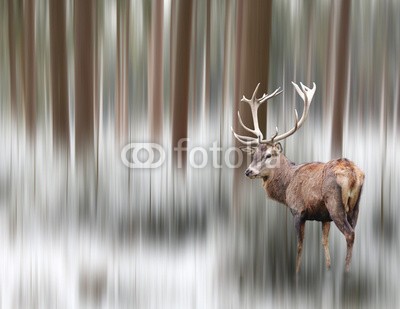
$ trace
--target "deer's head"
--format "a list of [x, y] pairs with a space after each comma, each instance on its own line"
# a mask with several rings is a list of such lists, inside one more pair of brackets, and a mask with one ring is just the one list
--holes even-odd
[[240, 101], [248, 103], [251, 109], [254, 129], [247, 127], [242, 121], [239, 111], [238, 114], [238, 118], [240, 123], [245, 130], [255, 135], [255, 137], [249, 136], [239, 135], [234, 132], [233, 128], [231, 128], [234, 135], [237, 140], [246, 146], [242, 150], [249, 152], [253, 155], [253, 159], [245, 173], [249, 178], [262, 178], [271, 176], [275, 169], [279, 167], [279, 157], [282, 152], [282, 148], [279, 142], [293, 134], [301, 127], [308, 115], [310, 105], [316, 89], [315, 83], [313, 83], [313, 88], [311, 89], [300, 83], [301, 88], [296, 84], [292, 82], [297, 92], [303, 100], [304, 104], [303, 113], [299, 121], [298, 113], [296, 109], [294, 110], [295, 118], [295, 124], [293, 128], [282, 134], [278, 135], [278, 129], [276, 126], [276, 133], [269, 139], [264, 139], [258, 123], [258, 109], [261, 104], [278, 95], [283, 92], [278, 88], [271, 95], [265, 94], [260, 98], [256, 98], [257, 91], [260, 84], [258, 84], [253, 93], [251, 100], [244, 97]]
[[250, 147], [242, 148], [243, 151], [248, 152], [252, 154], [252, 161], [246, 170], [245, 173], [246, 176], [252, 179], [257, 178], [266, 178], [270, 177], [273, 173], [275, 169], [279, 167], [279, 157], [282, 151], [281, 143], [275, 143], [273, 144], [260, 144], [255, 147]]

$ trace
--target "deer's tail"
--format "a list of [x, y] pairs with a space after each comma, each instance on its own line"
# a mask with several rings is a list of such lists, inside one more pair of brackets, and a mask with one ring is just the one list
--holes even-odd
[[360, 197], [361, 189], [363, 185], [365, 176], [363, 172], [352, 162], [346, 159], [340, 159], [338, 163], [334, 168], [336, 176], [337, 182], [342, 190], [342, 200], [346, 213], [348, 213], [352, 211], [357, 202]]

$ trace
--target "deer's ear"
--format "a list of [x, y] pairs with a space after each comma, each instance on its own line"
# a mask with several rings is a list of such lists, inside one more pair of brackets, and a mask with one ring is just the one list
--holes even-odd
[[239, 149], [240, 149], [244, 152], [246, 153], [253, 154], [255, 153], [257, 147], [245, 146], [240, 146]]
[[280, 153], [283, 152], [283, 149], [281, 144], [280, 143], [276, 143], [275, 146], [276, 150]]

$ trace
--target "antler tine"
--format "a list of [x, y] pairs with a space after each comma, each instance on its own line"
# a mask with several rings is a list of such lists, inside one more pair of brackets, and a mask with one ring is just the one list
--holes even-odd
[[248, 128], [249, 127], [244, 126], [244, 125], [240, 118], [240, 121], [241, 125], [248, 131], [256, 135], [257, 137], [262, 139], [263, 137], [261, 130], [259, 129], [258, 118], [258, 109], [259, 105], [257, 101], [256, 96], [260, 83], [258, 83], [252, 95], [251, 99], [247, 99], [244, 95], [241, 101], [249, 104], [251, 111], [254, 129], [253, 130]]
[[275, 132], [276, 130], [275, 134], [271, 137], [271, 142], [272, 144], [274, 140], [278, 134], [278, 127], [274, 128], [276, 129]]
[[256, 94], [260, 85], [260, 83], [258, 83], [252, 95], [251, 99], [247, 99], [243, 94], [241, 101], [244, 102], [251, 104], [254, 104], [256, 99]]
[[235, 132], [231, 126], [231, 131], [232, 131], [234, 135], [237, 140], [245, 145], [249, 145], [249, 146], [253, 145], [258, 144], [259, 139], [257, 138], [251, 137], [240, 135], [236, 133]]
[[256, 96], [258, 89], [260, 85], [260, 83], [258, 83], [254, 91], [251, 99], [252, 101], [256, 100]]
[[251, 129], [244, 124], [240, 115], [240, 114], [239, 110], [237, 114], [238, 114], [239, 123], [241, 124], [244, 129], [253, 134], [257, 135], [257, 132], [255, 130]]
[[259, 99], [259, 102], [260, 104], [270, 99], [271, 98], [276, 96], [282, 93], [283, 91], [284, 90], [280, 90], [280, 87], [276, 89], [273, 93], [269, 95], [264, 93], [262, 97], [262, 98]]
[[297, 111], [295, 108], [295, 125], [293, 128], [286, 132], [278, 136], [275, 134], [270, 140], [266, 141], [261, 141], [264, 143], [271, 143], [279, 141], [284, 139], [295, 133], [302, 125], [307, 117], [309, 112], [309, 108], [311, 104], [312, 99], [316, 90], [316, 86], [314, 82], [313, 84], [313, 88], [309, 88], [300, 83], [301, 87], [301, 90], [300, 88], [296, 83], [292, 82], [297, 92], [300, 96], [304, 102], [304, 104], [303, 113], [299, 121]]
[[259, 89], [260, 83], [258, 83], [252, 95], [251, 99], [247, 99], [244, 95], [240, 101], [248, 103], [251, 109], [252, 118], [253, 122], [254, 129], [252, 129], [248, 127], [244, 124], [239, 112], [238, 113], [239, 122], [245, 130], [257, 136], [258, 143], [259, 142], [263, 140], [263, 135], [259, 127], [258, 118], [258, 109], [260, 105], [269, 99], [278, 95], [283, 92], [280, 89], [280, 87], [273, 92], [273, 93], [269, 95], [264, 93], [262, 97], [258, 99], [256, 97], [258, 89]]
[[299, 122], [297, 109], [294, 109], [295, 117], [295, 125], [294, 129], [297, 130], [299, 126]]

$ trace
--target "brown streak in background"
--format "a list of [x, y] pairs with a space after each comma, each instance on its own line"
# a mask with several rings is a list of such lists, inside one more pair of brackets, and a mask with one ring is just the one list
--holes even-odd
[[343, 140], [343, 122], [345, 101], [347, 96], [348, 67], [349, 63], [349, 45], [350, 23], [351, 0], [342, 0], [340, 8], [340, 13], [339, 30], [337, 38], [338, 42], [337, 49], [335, 83], [334, 98], [332, 137], [332, 141], [331, 158], [337, 158], [342, 156]]
[[[233, 102], [228, 101], [230, 88], [229, 83], [229, 73], [235, 71], [230, 69], [230, 67], [232, 64], [231, 59], [234, 59], [235, 51], [231, 47], [233, 46], [232, 41], [234, 42], [235, 28], [231, 26], [232, 24], [232, 20], [235, 20], [235, 3], [231, 3], [233, 2], [229, 0], [226, 3], [226, 9], [224, 29], [224, 46], [223, 69], [223, 81], [222, 104], [222, 109], [220, 113], [220, 137], [221, 145], [226, 145], [227, 141], [225, 139], [224, 135], [226, 124], [230, 117], [226, 118], [224, 111], [226, 110], [230, 110], [230, 106]], [[223, 174], [223, 169], [219, 169], [219, 180], [218, 184], [219, 188], [218, 190], [219, 194], [219, 207], [221, 208], [226, 205], [223, 199], [224, 196], [223, 191], [223, 185], [224, 181]], [[223, 152], [220, 152], [219, 159], [221, 163], [224, 157]], [[234, 90], [234, 96], [237, 92]], [[235, 103], [232, 104], [235, 106]]]
[[206, 60], [205, 69], [205, 103], [205, 111], [206, 119], [210, 120], [211, 99], [210, 96], [210, 56], [211, 46], [210, 48], [211, 34], [211, 1], [207, 0], [206, 22], [206, 53], [205, 62]]
[[119, 141], [120, 129], [120, 112], [121, 106], [120, 108], [121, 102], [121, 63], [120, 65], [121, 59], [121, 46], [120, 48], [121, 42], [121, 25], [120, 27], [121, 19], [121, 15], [120, 10], [121, 2], [117, 0], [117, 6], [116, 11], [117, 15], [116, 22], [116, 45], [117, 43], [116, 50], [116, 74], [115, 97], [115, 124], [116, 136], [116, 140]]
[[102, 96], [101, 94], [102, 88], [100, 77], [101, 72], [103, 63], [102, 64], [100, 55], [102, 47], [104, 31], [104, 17], [102, 7], [105, 3], [101, 0], [100, 5], [96, 6], [94, 19], [96, 26], [96, 30], [94, 36], [94, 45], [96, 49], [94, 53], [94, 116], [94, 122], [96, 138], [95, 145], [96, 143], [95, 150], [96, 148], [95, 154], [96, 156], [95, 163], [95, 213], [97, 216], [99, 203], [98, 204], [99, 196], [99, 153], [100, 149], [99, 145], [100, 137], [100, 119], [102, 104], [101, 100]]
[[[172, 125], [173, 129], [172, 138], [173, 147], [178, 146], [178, 141], [182, 138], [187, 138], [187, 129], [188, 107], [189, 94], [190, 64], [190, 54], [191, 34], [192, 14], [193, 0], [174, 0], [174, 1], [178, 7], [177, 18], [177, 24], [175, 30], [173, 27], [172, 31], [176, 33], [175, 60], [172, 68], [174, 77], [173, 84], [171, 102], [173, 106], [173, 121]], [[186, 153], [185, 150], [182, 154], [182, 166], [186, 166]], [[174, 151], [174, 165], [177, 166], [177, 155]]]
[[[243, 1], [239, 1], [237, 4], [237, 8], [236, 19], [237, 23], [236, 32], [236, 40], [235, 45], [236, 53], [236, 57], [235, 70], [236, 68], [235, 77], [234, 98], [233, 121], [233, 125], [235, 132], [239, 132], [241, 126], [237, 120], [237, 112], [240, 107], [240, 99], [243, 95], [240, 93], [241, 69], [241, 54], [242, 56], [241, 49], [242, 40], [243, 16]], [[236, 146], [240, 146], [240, 143], [235, 139]]]
[[195, 123], [200, 118], [195, 118], [201, 114], [203, 105], [206, 103], [204, 102], [198, 102], [198, 93], [201, 93], [206, 87], [198, 87], [197, 84], [198, 80], [197, 75], [198, 75], [198, 71], [202, 72], [202, 68], [198, 70], [197, 64], [198, 54], [201, 54], [201, 49], [205, 49], [204, 47], [205, 45], [200, 46], [197, 44], [199, 35], [200, 37], [203, 33], [200, 31], [198, 31], [198, 17], [197, 10], [201, 4], [198, 1], [194, 7], [194, 11], [192, 23], [193, 27], [192, 32], [192, 37], [191, 39], [193, 46], [191, 50], [192, 66], [190, 86], [192, 90], [192, 94], [191, 101], [192, 109], [190, 115], [190, 122]]
[[14, 5], [13, 7], [14, 0], [8, 0], [8, 28], [9, 50], [9, 58], [10, 88], [11, 110], [12, 116], [15, 120], [17, 116], [17, 104], [16, 83], [16, 62], [15, 55], [16, 51], [15, 44], [15, 37], [16, 33], [15, 24]]
[[[236, 22], [237, 20], [235, 49], [236, 53], [235, 67], [234, 96], [233, 123], [233, 125], [235, 132], [239, 132], [241, 126], [239, 124], [237, 117], [237, 112], [240, 107], [240, 99], [243, 95], [240, 93], [241, 71], [241, 64], [242, 60], [241, 55], [242, 34], [243, 22], [243, 1], [238, 1], [236, 10]], [[243, 168], [236, 168], [234, 174], [235, 174], [233, 182], [233, 206], [235, 219], [238, 219], [238, 215], [239, 205], [241, 204], [239, 198], [240, 194], [238, 189], [242, 183], [241, 178]], [[238, 147], [242, 145], [234, 138], [235, 146]]]
[[315, 53], [314, 52], [314, 48], [313, 43], [315, 28], [315, 15], [314, 11], [315, 5], [314, 1], [310, 1], [308, 4], [307, 10], [308, 14], [307, 18], [308, 20], [307, 42], [307, 69], [306, 73], [307, 77], [306, 82], [307, 80], [307, 85], [312, 85], [312, 82], [313, 76], [311, 75], [312, 71], [313, 57]]
[[26, 121], [26, 127], [28, 135], [32, 138], [35, 138], [36, 114], [36, 88], [35, 55], [35, 0], [26, 0], [24, 3], [24, 42], [25, 48], [23, 49], [24, 55], [24, 97]]
[[[263, 92], [267, 92], [268, 85], [269, 63], [269, 49], [271, 33], [271, 22], [272, 0], [258, 0], [246, 1], [240, 0], [237, 4], [237, 25], [236, 48], [236, 71], [233, 118], [235, 130], [238, 134], [246, 134], [246, 132], [239, 124], [237, 117], [237, 111], [239, 110], [244, 123], [251, 127], [252, 119], [250, 109], [244, 104], [240, 102], [242, 95], [250, 98], [257, 84], [261, 83], [258, 94], [260, 97]], [[237, 210], [240, 202], [238, 187], [242, 184], [243, 178], [243, 167], [235, 169], [233, 207]], [[266, 128], [267, 110], [266, 103], [259, 108], [259, 126], [265, 135]], [[241, 145], [236, 141], [236, 146]]]
[[53, 0], [49, 2], [50, 28], [50, 44], [51, 52], [50, 56], [51, 60], [51, 84], [52, 106], [53, 130], [53, 139], [56, 146], [60, 145], [69, 148], [69, 122], [68, 93], [67, 60], [66, 31], [65, 0]]
[[[261, 96], [263, 92], [267, 93], [268, 89], [269, 57], [269, 50], [271, 31], [271, 20], [272, 0], [255, 0], [251, 1], [243, 1], [243, 32], [240, 43], [241, 53], [241, 66], [239, 78], [239, 96], [236, 101], [240, 101], [241, 96], [251, 97], [256, 85], [261, 82], [258, 96]], [[266, 129], [267, 107], [264, 103], [259, 109], [259, 119], [260, 129], [265, 133]], [[239, 104], [239, 108], [243, 121], [248, 124], [252, 124], [250, 109], [244, 104]], [[243, 128], [239, 128], [238, 134], [242, 134], [246, 133]]]
[[93, 91], [93, 63], [92, 59], [93, 55], [93, 9], [94, 5], [92, 0], [81, 1], [77, 0], [75, 3], [75, 20], [74, 18], [75, 28], [75, 125], [76, 153], [77, 157], [81, 157], [85, 154], [89, 154], [93, 153], [94, 138]]
[[115, 120], [116, 132], [118, 144], [126, 138], [128, 134], [128, 72], [129, 36], [129, 1], [117, 1], [117, 70], [116, 77], [117, 81], [116, 88], [115, 115]]
[[387, 86], [388, 74], [389, 74], [388, 65], [388, 38], [389, 20], [387, 10], [385, 10], [385, 17], [384, 33], [382, 37], [381, 47], [382, 49], [381, 80], [380, 109], [380, 123], [381, 127], [380, 138], [381, 146], [380, 144], [381, 154], [380, 162], [381, 164], [380, 187], [380, 228], [381, 238], [383, 238], [385, 230], [384, 228], [386, 212], [385, 211], [385, 205], [387, 201], [387, 194], [385, 189], [391, 187], [391, 182], [386, 181], [387, 168], [386, 168], [388, 144], [387, 145], [388, 131], [388, 115], [389, 107], [387, 103], [390, 91]]
[[126, 1], [125, 14], [126, 14], [125, 21], [125, 38], [124, 61], [124, 96], [123, 113], [122, 118], [123, 116], [123, 127], [124, 137], [128, 137], [129, 109], [129, 53], [130, 39], [129, 41], [130, 35], [129, 28], [130, 22], [130, 1]]
[[149, 105], [148, 114], [151, 139], [154, 141], [160, 142], [162, 138], [163, 126], [163, 8], [163, 1], [155, 1], [152, 3], [151, 14], [151, 35], [149, 41], [148, 82], [148, 91]]

